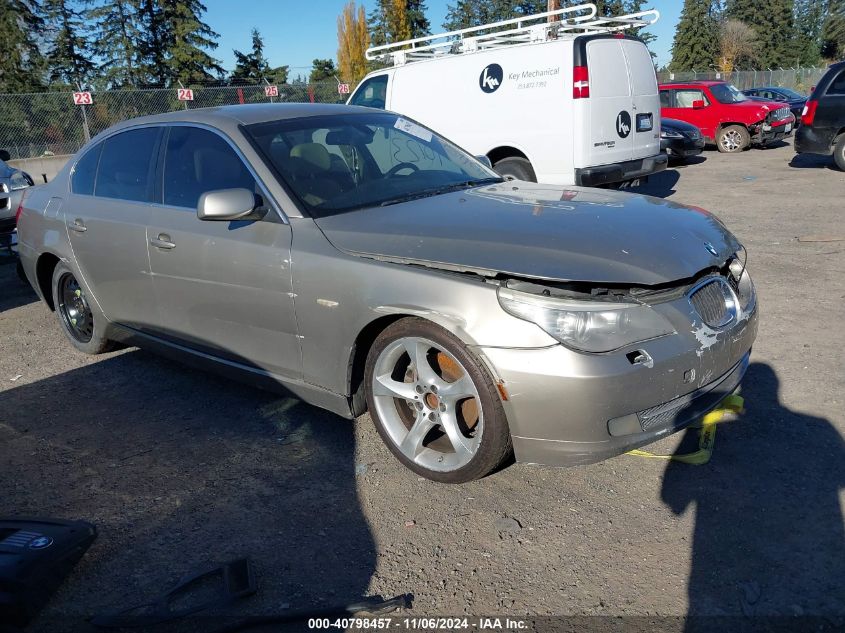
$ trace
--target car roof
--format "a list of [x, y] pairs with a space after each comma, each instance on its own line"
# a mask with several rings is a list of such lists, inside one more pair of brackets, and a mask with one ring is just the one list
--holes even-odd
[[199, 123], [209, 125], [213, 127], [237, 125], [248, 125], [271, 121], [309, 117], [358, 113], [372, 113], [374, 109], [357, 106], [348, 106], [344, 104], [292, 103], [280, 104], [253, 104], [231, 105], [181, 110], [129, 119], [108, 128], [108, 132], [129, 127], [159, 123]]
[[726, 80], [691, 80], [687, 81], [681, 80], [672, 80], [674, 81], [664, 82], [659, 85], [670, 85], [674, 86], [679, 85], [686, 85], [709, 86], [728, 83]]

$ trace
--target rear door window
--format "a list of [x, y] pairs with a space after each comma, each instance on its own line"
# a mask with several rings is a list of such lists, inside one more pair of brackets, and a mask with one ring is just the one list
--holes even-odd
[[72, 193], [84, 195], [93, 195], [98, 164], [103, 145], [104, 144], [100, 143], [88, 150], [79, 160], [76, 164], [71, 179]]
[[96, 179], [95, 196], [142, 202], [153, 202], [155, 195], [155, 183], [156, 159], [162, 128], [148, 127], [128, 131], [117, 134], [104, 141]]
[[829, 86], [826, 94], [831, 95], [845, 95], [845, 70], [842, 70]]
[[256, 181], [243, 162], [228, 143], [217, 134], [200, 128], [182, 126], [170, 127], [165, 154], [163, 174], [163, 192], [164, 204], [172, 206], [196, 208], [200, 195], [208, 191], [236, 188], [246, 188], [252, 191], [256, 190]]
[[380, 75], [366, 80], [356, 91], [349, 103], [352, 105], [362, 106], [381, 109], [385, 109], [386, 103], [386, 96], [388, 79], [388, 75]]

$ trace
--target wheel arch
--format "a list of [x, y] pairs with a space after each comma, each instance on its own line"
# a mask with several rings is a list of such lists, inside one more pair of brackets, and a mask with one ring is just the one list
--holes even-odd
[[62, 259], [53, 253], [48, 251], [41, 254], [37, 259], [35, 269], [36, 279], [42, 298], [51, 310], [55, 312], [52, 289], [52, 279], [55, 268]]
[[494, 166], [498, 162], [506, 158], [522, 158], [529, 161], [530, 164], [532, 161], [524, 151], [512, 145], [502, 145], [489, 150], [486, 154]]

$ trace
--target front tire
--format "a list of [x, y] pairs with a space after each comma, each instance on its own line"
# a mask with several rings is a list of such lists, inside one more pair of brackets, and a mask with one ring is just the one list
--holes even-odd
[[458, 338], [437, 325], [419, 318], [405, 318], [390, 325], [377, 337], [367, 357], [365, 380], [367, 402], [371, 417], [382, 439], [397, 459], [414, 472], [431, 480], [444, 483], [462, 483], [481, 478], [498, 468], [512, 453], [511, 437], [496, 386], [486, 369]]
[[718, 151], [724, 153], [738, 153], [749, 147], [751, 141], [749, 132], [744, 126], [738, 125], [731, 125], [723, 128], [717, 133], [716, 143]]
[[836, 141], [833, 154], [835, 163], [841, 171], [845, 171], [845, 134], [841, 134]]
[[494, 171], [501, 176], [507, 179], [513, 179], [531, 182], [537, 182], [537, 177], [529, 160], [519, 157], [509, 157], [498, 161], [494, 166]]
[[54, 270], [51, 285], [52, 289], [53, 305], [63, 331], [73, 346], [80, 351], [92, 355], [110, 351], [114, 345], [105, 335], [105, 318], [88, 299], [74, 272], [66, 264], [59, 262]]

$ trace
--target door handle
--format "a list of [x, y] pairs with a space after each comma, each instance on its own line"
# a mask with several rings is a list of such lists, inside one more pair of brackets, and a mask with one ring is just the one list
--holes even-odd
[[73, 223], [68, 227], [72, 230], [79, 233], [83, 233], [87, 231], [87, 227], [86, 227], [81, 219], [78, 218], [73, 221]]
[[167, 250], [175, 248], [175, 243], [171, 242], [169, 236], [165, 234], [159, 234], [157, 238], [150, 238], [150, 244], [157, 248]]

